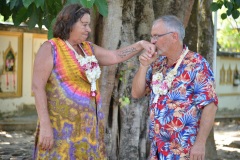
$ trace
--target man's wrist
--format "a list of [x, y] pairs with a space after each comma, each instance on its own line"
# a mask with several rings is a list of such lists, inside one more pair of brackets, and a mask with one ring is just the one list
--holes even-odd
[[143, 65], [140, 61], [140, 66], [145, 67], [143, 68], [147, 68], [151, 65]]

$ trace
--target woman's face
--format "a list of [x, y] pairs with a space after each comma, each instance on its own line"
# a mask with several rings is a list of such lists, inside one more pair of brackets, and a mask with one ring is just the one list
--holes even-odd
[[90, 31], [91, 33], [90, 24], [90, 15], [86, 13], [86, 14], [73, 25], [72, 30], [70, 33], [70, 35], [69, 39], [73, 40], [72, 41], [77, 43], [78, 44], [84, 41], [88, 38]]

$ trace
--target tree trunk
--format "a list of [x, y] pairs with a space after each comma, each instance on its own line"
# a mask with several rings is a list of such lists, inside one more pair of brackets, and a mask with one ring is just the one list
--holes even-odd
[[188, 45], [189, 50], [196, 51], [197, 51], [198, 35], [198, 10], [195, 8], [198, 8], [198, 0], [195, 0], [194, 3], [190, 18], [188, 25], [187, 25], [185, 33], [186, 33], [184, 40], [184, 43]]
[[[198, 35], [199, 33], [198, 40], [198, 52], [205, 57], [212, 67], [213, 61], [213, 53], [214, 55], [213, 48], [213, 29], [212, 14], [210, 10], [209, 10], [212, 0], [199, 0], [198, 9]], [[208, 159], [213, 160], [218, 159], [217, 154], [215, 142], [214, 137], [214, 130], [212, 129], [209, 136], [207, 140], [206, 149], [206, 159]]]
[[[136, 159], [143, 159], [143, 160], [147, 158], [146, 148], [147, 144], [147, 128], [146, 120], [148, 117], [147, 110], [148, 102], [146, 98], [139, 100], [135, 100], [131, 98], [131, 90], [132, 80], [134, 76], [139, 65], [137, 56], [123, 63], [119, 67], [118, 74], [122, 75], [122, 79], [116, 87], [118, 88], [118, 99], [123, 97], [127, 97], [131, 100], [131, 104], [127, 105], [119, 104], [119, 123], [120, 127], [119, 152], [119, 159], [123, 160]], [[153, 14], [152, 5], [151, 1], [145, 0], [141, 1], [141, 0], [132, 1], [124, 0], [123, 17], [123, 24], [121, 44], [124, 46], [135, 42], [140, 39], [146, 39], [150, 32], [151, 23], [153, 20]]]
[[187, 26], [191, 13], [192, 7], [194, 3], [194, 0], [185, 0], [187, 1], [181, 0], [167, 0], [169, 1], [163, 0], [153, 0], [154, 5], [154, 12], [155, 18], [156, 18], [163, 15], [169, 14], [177, 16], [183, 22], [184, 26]]
[[[106, 67], [102, 67], [101, 82], [102, 105], [102, 109], [105, 116], [105, 134], [106, 150], [109, 157], [114, 160], [118, 157], [119, 140], [118, 123], [118, 106], [114, 106], [112, 105], [114, 101], [118, 101], [112, 96], [114, 85], [118, 82], [115, 76], [117, 69], [117, 65], [114, 65]], [[108, 14], [111, 15], [104, 18], [100, 17], [98, 21], [98, 26], [99, 32], [99, 36], [97, 40], [99, 45], [107, 49], [113, 50], [117, 49], [120, 42], [121, 35], [122, 21], [122, 12], [123, 0], [108, 0]]]

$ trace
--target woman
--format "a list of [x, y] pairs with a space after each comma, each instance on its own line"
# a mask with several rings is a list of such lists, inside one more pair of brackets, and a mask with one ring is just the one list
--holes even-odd
[[100, 70], [99, 65], [110, 65], [125, 61], [135, 55], [144, 48], [150, 52], [155, 50], [155, 46], [148, 42], [144, 41], [140, 41], [127, 47], [113, 51], [107, 50], [87, 41], [88, 36], [91, 31], [90, 26], [90, 13], [89, 9], [84, 8], [78, 4], [73, 4], [63, 8], [63, 10], [58, 14], [53, 31], [54, 38], [44, 43], [40, 48], [35, 59], [33, 75], [33, 84], [32, 88], [35, 96], [36, 107], [39, 119], [36, 135], [36, 141], [35, 146], [34, 159], [79, 159], [83, 160], [87, 159], [105, 159], [104, 135], [103, 114], [101, 111], [101, 103], [98, 82], [100, 75]]

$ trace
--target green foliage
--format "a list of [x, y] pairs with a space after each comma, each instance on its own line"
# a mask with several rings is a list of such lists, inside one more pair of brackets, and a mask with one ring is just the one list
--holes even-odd
[[225, 29], [218, 32], [218, 41], [221, 46], [220, 50], [222, 51], [233, 52], [240, 52], [240, 40], [239, 42], [240, 33], [234, 29], [233, 29], [229, 27], [225, 28]]
[[4, 16], [4, 21], [6, 21], [11, 18], [12, 18], [13, 22], [15, 26], [19, 26], [22, 22], [23, 23], [27, 24], [30, 29], [34, 28], [37, 24], [40, 29], [42, 29], [43, 24], [49, 31], [49, 38], [51, 38], [52, 29], [52, 25], [55, 20], [56, 16], [62, 8], [66, 5], [75, 3], [79, 3], [88, 8], [95, 8], [101, 15], [106, 16], [107, 16], [108, 12], [107, 4], [106, 0], [9, 0], [0, 0], [0, 15]]
[[127, 97], [123, 96], [123, 97], [119, 99], [120, 105], [120, 107], [124, 107], [130, 104], [130, 99]]
[[220, 51], [233, 52], [240, 52], [240, 32], [238, 32], [237, 28], [233, 28], [229, 23], [229, 21], [224, 21], [223, 26], [224, 24], [223, 29], [219, 30], [217, 36], [218, 42], [220, 45]]
[[237, 19], [240, 15], [239, 9], [240, 7], [240, 0], [217, 0], [216, 2], [212, 2], [210, 8], [210, 9], [214, 12], [220, 9], [224, 6], [226, 8], [227, 8], [226, 12], [224, 13], [222, 13], [221, 18], [226, 20], [227, 16], [231, 16], [235, 19]]
[[211, 11], [215, 12], [216, 11], [220, 11], [217, 13], [221, 15], [218, 21], [218, 25], [221, 29], [218, 31], [217, 36], [218, 42], [220, 46], [220, 51], [235, 52], [240, 52], [240, 34], [238, 25], [240, 22], [240, 17], [239, 19], [240, 13], [240, 0], [215, 0], [215, 1], [211, 3]]

